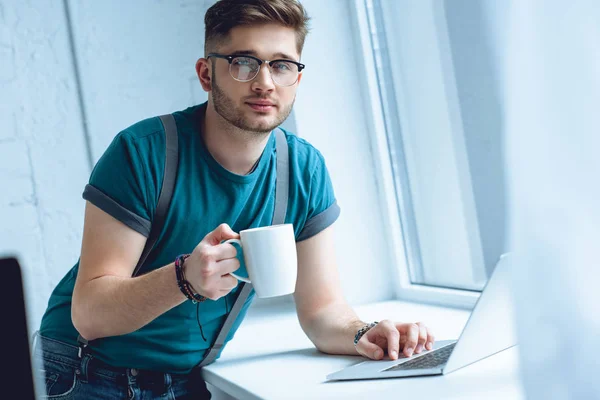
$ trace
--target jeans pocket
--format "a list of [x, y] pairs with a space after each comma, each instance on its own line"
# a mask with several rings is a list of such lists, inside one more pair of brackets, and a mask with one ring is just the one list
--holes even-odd
[[79, 370], [73, 366], [52, 359], [44, 358], [43, 362], [44, 366], [45, 385], [46, 395], [43, 399], [69, 399], [73, 398], [80, 384], [78, 377]]
[[52, 373], [43, 369], [39, 371], [39, 376], [44, 377], [45, 388], [45, 392], [43, 393], [47, 393], [51, 392], [54, 385], [57, 381], [59, 376], [57, 373]]

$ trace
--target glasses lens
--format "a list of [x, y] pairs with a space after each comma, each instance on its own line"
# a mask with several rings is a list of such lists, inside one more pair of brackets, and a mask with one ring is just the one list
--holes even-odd
[[259, 70], [259, 63], [254, 59], [247, 57], [237, 57], [232, 60], [230, 67], [230, 73], [233, 78], [240, 81], [249, 81], [255, 78]]
[[299, 72], [298, 70], [298, 66], [294, 63], [286, 61], [275, 61], [270, 64], [272, 76], [274, 81], [278, 84], [282, 86], [290, 86], [294, 84], [297, 80]]

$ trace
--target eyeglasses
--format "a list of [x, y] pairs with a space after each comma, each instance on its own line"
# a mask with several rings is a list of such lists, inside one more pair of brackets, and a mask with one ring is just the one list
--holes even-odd
[[305, 67], [305, 65], [291, 60], [281, 59], [270, 61], [266, 60], [262, 60], [253, 56], [245, 55], [224, 55], [212, 53], [207, 55], [207, 59], [211, 57], [226, 59], [229, 63], [229, 73], [234, 80], [241, 82], [248, 82], [254, 80], [258, 74], [263, 63], [267, 63], [272, 78], [275, 84], [286, 87], [294, 85], [298, 80], [299, 74]]

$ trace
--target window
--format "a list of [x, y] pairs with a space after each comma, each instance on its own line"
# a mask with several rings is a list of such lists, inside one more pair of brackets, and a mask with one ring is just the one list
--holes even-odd
[[493, 52], [488, 40], [488, 11], [484, 2], [474, 2], [391, 0], [355, 0], [355, 18], [366, 78], [364, 88], [370, 106], [376, 163], [380, 172], [391, 243], [400, 272], [399, 297], [408, 297], [462, 305], [472, 305], [504, 250], [505, 211], [502, 151], [502, 117]]

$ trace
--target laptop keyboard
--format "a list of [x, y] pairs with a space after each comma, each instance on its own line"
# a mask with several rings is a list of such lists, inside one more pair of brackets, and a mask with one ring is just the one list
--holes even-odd
[[452, 344], [414, 359], [389, 368], [383, 371], [397, 371], [402, 370], [425, 369], [440, 367], [447, 362], [456, 343]]

